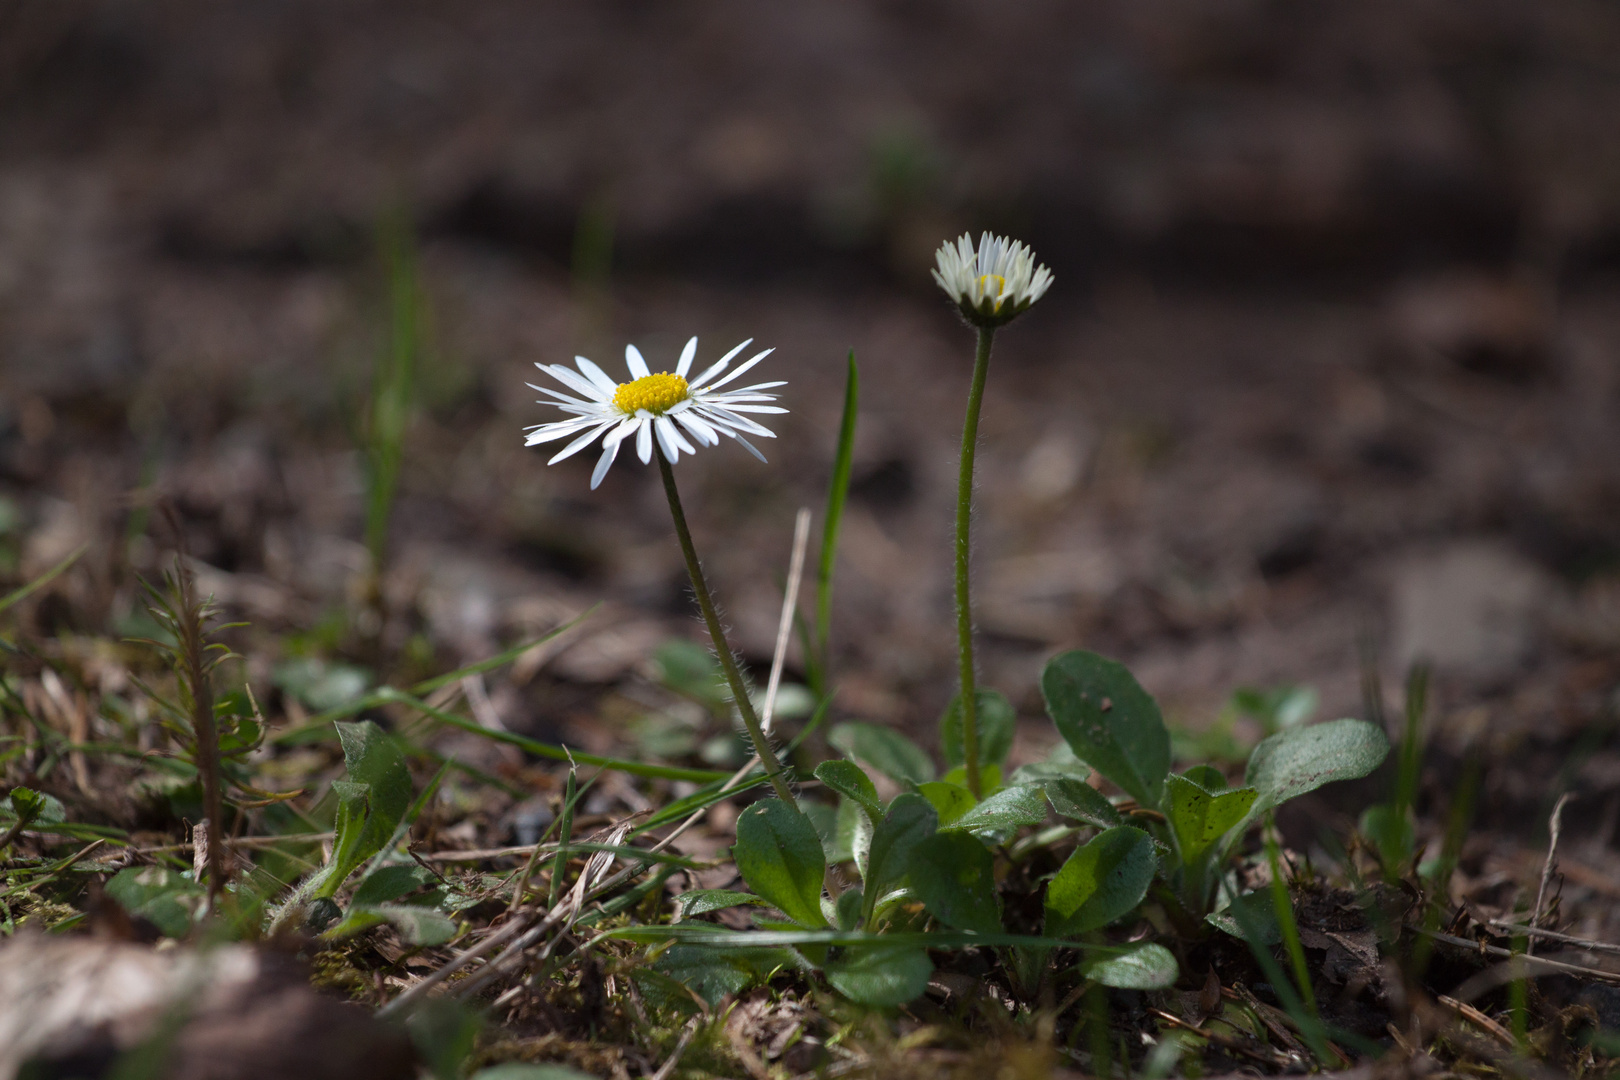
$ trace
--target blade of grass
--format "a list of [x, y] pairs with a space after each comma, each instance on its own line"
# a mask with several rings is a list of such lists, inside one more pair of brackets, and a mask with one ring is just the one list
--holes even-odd
[[[399, 692], [385, 687], [309, 718], [303, 724], [279, 733], [266, 740], [273, 745], [297, 745], [336, 737], [330, 724], [391, 701], [386, 695]], [[582, 622], [597, 610], [598, 604], [575, 618], [534, 639], [520, 644], [476, 663], [413, 685], [407, 693], [422, 696], [471, 674], [482, 674], [511, 662], [523, 653], [553, 640]]]
[[848, 354], [844, 402], [832, 473], [829, 485], [817, 574], [814, 648], [805, 651], [815, 657], [809, 673], [812, 688], [818, 697], [824, 696], [828, 671], [832, 584], [842, 516], [849, 490], [859, 397], [859, 377], [853, 349]]
[[572, 839], [572, 823], [575, 803], [577, 796], [577, 765], [571, 762], [566, 782], [564, 802], [559, 816], [560, 824], [558, 836], [559, 847], [554, 860], [548, 891], [547, 909], [554, 908], [557, 904], [567, 863], [567, 848]]
[[51, 582], [71, 567], [88, 549], [89, 544], [83, 544], [61, 561], [43, 574], [0, 599], [0, 612], [3, 612]]
[[683, 922], [671, 925], [633, 925], [611, 931], [609, 936], [624, 940], [653, 944], [673, 940], [681, 943], [740, 948], [790, 946], [858, 947], [872, 944], [944, 949], [988, 947], [1029, 947], [1050, 951], [1056, 948], [1077, 950], [1088, 955], [1115, 956], [1127, 954], [1135, 949], [1134, 945], [1119, 946], [1008, 933], [991, 934], [948, 930], [926, 932], [912, 931], [884, 932], [821, 930], [757, 930], [735, 931], [710, 923]]
[[374, 695], [379, 704], [393, 703], [406, 706], [447, 725], [500, 742], [516, 746], [536, 756], [561, 761], [573, 761], [648, 778], [693, 781], [701, 782], [728, 777], [727, 773], [714, 770], [655, 765], [589, 754], [542, 742], [509, 731], [495, 731], [484, 727], [475, 720], [438, 709], [406, 693], [386, 688]]
[[484, 674], [513, 661], [530, 650], [553, 640], [584, 622], [602, 606], [600, 601], [577, 616], [537, 638], [512, 647], [498, 654], [446, 674], [431, 678], [410, 687], [409, 692], [418, 696], [423, 696], [444, 686], [471, 675]]
[[1257, 934], [1252, 936], [1242, 904], [1233, 904], [1229, 910], [1237, 917], [1246, 939], [1265, 970], [1286, 1010], [1293, 1019], [1321, 1065], [1326, 1068], [1339, 1066], [1338, 1057], [1330, 1051], [1318, 1008], [1289, 894], [1281, 872], [1274, 820], [1268, 820], [1266, 835], [1267, 854], [1272, 878], [1270, 887], [1276, 917], [1294, 973], [1295, 986], [1290, 986], [1286, 977], [1269, 953], [1261, 946]]
[[404, 214], [397, 211], [386, 218], [379, 229], [378, 244], [384, 265], [388, 290], [388, 337], [385, 347], [379, 351], [373, 371], [365, 434], [367, 496], [365, 541], [372, 560], [371, 573], [374, 587], [383, 574], [387, 553], [388, 533], [406, 436], [412, 414], [416, 368], [420, 361], [423, 339], [421, 288], [409, 227]]

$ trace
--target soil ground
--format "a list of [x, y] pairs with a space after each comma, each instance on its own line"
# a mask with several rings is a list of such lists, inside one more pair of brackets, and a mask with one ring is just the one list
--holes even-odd
[[[1620, 746], [1620, 191], [1620, 16], [1601, 3], [1022, 3], [568, 4], [232, 3], [21, 0], [0, 13], [0, 537], [7, 579], [20, 585], [88, 542], [81, 564], [19, 611], [19, 635], [59, 643], [120, 635], [138, 615], [134, 578], [165, 566], [173, 539], [151, 505], [173, 506], [205, 587], [250, 626], [234, 639], [278, 724], [303, 707], [272, 689], [278, 664], [306, 646], [367, 666], [450, 670], [606, 602], [561, 644], [488, 681], [488, 707], [511, 730], [601, 753], [640, 753], [670, 724], [648, 658], [668, 638], [700, 639], [656, 476], [624, 460], [590, 493], [588, 454], [552, 468], [521, 444], [521, 427], [555, 417], [523, 383], [581, 351], [615, 371], [625, 341], [667, 365], [691, 333], [710, 356], [747, 337], [777, 350], [760, 370], [789, 381], [766, 466], [728, 445], [679, 466], [697, 539], [744, 655], [768, 665], [795, 510], [823, 500], [850, 348], [861, 366], [861, 411], [834, 608], [837, 716], [898, 726], [928, 746], [954, 683], [948, 536], [972, 338], [926, 276], [935, 245], [965, 230], [996, 228], [1027, 240], [1058, 277], [1049, 297], [998, 338], [982, 428], [975, 561], [985, 681], [1010, 695], [1021, 717], [1015, 760], [1035, 760], [1056, 740], [1036, 688], [1042, 662], [1079, 646], [1126, 661], [1178, 729], [1206, 731], [1236, 686], [1312, 685], [1324, 717], [1400, 711], [1398, 687], [1415, 661], [1434, 667], [1419, 834], [1436, 839], [1468, 755], [1483, 761], [1483, 787], [1458, 896], [1509, 911], [1535, 889], [1552, 801], [1566, 789], [1561, 926], [1580, 937], [1620, 941]], [[384, 621], [369, 655], [346, 626], [367, 561], [356, 425], [386, 308], [374, 237], [401, 218], [417, 238], [430, 345], [392, 522]], [[1281, 822], [1288, 846], [1306, 852], [1384, 790], [1382, 778], [1306, 801]], [[550, 772], [469, 736], [442, 744], [472, 764], [554, 786]], [[514, 842], [511, 814], [497, 808], [464, 839], [472, 847]], [[1369, 671], [1392, 689], [1369, 699]]]

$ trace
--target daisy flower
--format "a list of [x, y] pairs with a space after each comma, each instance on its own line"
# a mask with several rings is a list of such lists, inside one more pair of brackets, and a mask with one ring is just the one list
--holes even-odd
[[655, 438], [667, 461], [675, 464], [681, 452], [695, 454], [694, 439], [698, 445], [717, 446], [722, 435], [733, 438], [762, 462], [766, 459], [742, 433], [773, 439], [774, 433], [742, 414], [784, 414], [788, 410], [769, 404], [777, 395], [763, 392], [786, 384], [783, 380], [721, 391], [775, 350], [765, 349], [725, 374], [730, 363], [753, 339], [742, 342], [695, 378], [687, 379], [698, 348], [696, 336], [687, 341], [673, 372], [652, 373], [638, 348], [627, 344], [625, 356], [632, 381], [616, 383], [597, 365], [583, 356], [575, 356], [577, 371], [564, 365], [535, 365], [579, 396], [572, 396], [546, 387], [527, 385], [556, 400], [546, 402], [575, 417], [529, 427], [525, 445], [533, 446], [574, 436], [547, 464], [554, 464], [575, 454], [602, 437], [602, 452], [591, 477], [591, 489], [598, 487], [613, 462], [622, 443], [634, 435], [637, 454], [643, 463], [650, 463]]
[[936, 253], [936, 267], [932, 272], [935, 281], [958, 305], [964, 316], [975, 325], [993, 327], [1006, 323], [1027, 309], [1044, 295], [1054, 279], [1046, 266], [1036, 264], [1033, 253], [1024, 244], [984, 232], [976, 251], [968, 235], [964, 234], [955, 242], [946, 241]]

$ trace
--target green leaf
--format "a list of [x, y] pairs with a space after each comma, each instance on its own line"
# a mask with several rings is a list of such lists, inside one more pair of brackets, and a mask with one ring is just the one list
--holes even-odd
[[1303, 724], [1315, 712], [1319, 700], [1317, 692], [1310, 686], [1283, 686], [1265, 690], [1249, 687], [1234, 689], [1229, 701], [1229, 709], [1258, 720], [1267, 734]]
[[933, 972], [933, 966], [925, 950], [908, 946], [869, 945], [849, 948], [842, 957], [827, 964], [824, 970], [828, 983], [851, 1000], [859, 1004], [877, 1007], [893, 1007], [912, 1001], [923, 993]]
[[977, 803], [972, 794], [966, 787], [943, 781], [932, 781], [919, 785], [918, 790], [934, 807], [937, 813], [940, 829], [955, 823]]
[[333, 790], [340, 802], [334, 825], [335, 835], [332, 858], [315, 892], [316, 897], [332, 897], [357, 867], [387, 846], [410, 806], [412, 791], [410, 774], [397, 744], [372, 721], [354, 723], [338, 722], [336, 726], [344, 753], [349, 780], [333, 782]]
[[[1003, 785], [1002, 769], [1000, 765], [993, 763], [981, 765], [980, 774], [980, 791], [984, 794], [990, 794], [1000, 789]], [[965, 767], [959, 765], [948, 770], [937, 782], [943, 782], [967, 788], [967, 775]]]
[[924, 796], [916, 793], [903, 793], [895, 798], [883, 818], [875, 827], [870, 846], [864, 883], [864, 897], [863, 922], [869, 926], [875, 906], [882, 897], [904, 880], [911, 867], [913, 854], [922, 841], [936, 832], [938, 818], [933, 806]]
[[733, 857], [744, 880], [756, 894], [800, 925], [819, 927], [827, 925], [820, 904], [825, 868], [822, 842], [808, 818], [779, 799], [772, 798], [753, 803], [739, 815]]
[[835, 925], [842, 931], [852, 931], [858, 928], [864, 911], [864, 893], [861, 887], [857, 886], [845, 890], [839, 896], [835, 905]]
[[1105, 986], [1122, 989], [1145, 990], [1166, 988], [1172, 986], [1180, 975], [1175, 956], [1160, 944], [1144, 943], [1121, 955], [1096, 958], [1081, 965], [1084, 976]]
[[676, 944], [660, 955], [653, 965], [655, 969], [675, 979], [692, 990], [712, 1007], [728, 995], [736, 994], [767, 980], [778, 970], [801, 966], [791, 949], [780, 947], [715, 947], [697, 944]]
[[883, 808], [872, 781], [862, 769], [852, 761], [830, 760], [820, 763], [815, 770], [815, 776], [830, 789], [858, 803], [875, 819], [882, 818]]
[[444, 914], [429, 907], [406, 904], [376, 904], [372, 905], [352, 905], [341, 922], [323, 933], [322, 937], [331, 940], [341, 939], [383, 922], [392, 923], [407, 942], [414, 945], [433, 946], [444, 944], [454, 938], [456, 931], [455, 923]]
[[1390, 744], [1384, 732], [1372, 724], [1356, 719], [1343, 719], [1285, 730], [1262, 741], [1250, 756], [1246, 772], [1246, 783], [1260, 792], [1245, 821], [1252, 821], [1268, 810], [1330, 782], [1364, 777], [1377, 768], [1388, 754]]
[[106, 883], [105, 891], [132, 915], [146, 918], [168, 937], [181, 939], [190, 931], [194, 916], [203, 902], [203, 890], [199, 885], [175, 871], [159, 866], [125, 868]]
[[1061, 816], [1105, 829], [1121, 824], [1124, 820], [1117, 810], [1102, 793], [1081, 780], [1060, 776], [1045, 781], [1042, 786], [1054, 810]]
[[950, 828], [980, 834], [1008, 831], [1027, 825], [1039, 824], [1046, 820], [1047, 806], [1039, 788], [1024, 786], [1006, 788], [988, 797], [953, 822]]
[[630, 978], [646, 1002], [656, 1010], [663, 1012], [672, 1012], [684, 1019], [700, 1011], [697, 1001], [689, 990], [680, 982], [661, 971], [648, 967], [638, 967], [631, 971]]
[[863, 873], [873, 827], [873, 819], [853, 800], [841, 799], [837, 808], [833, 833], [823, 841], [825, 860], [828, 864], [856, 862], [857, 873]]
[[378, 849], [384, 844], [411, 805], [412, 781], [403, 756], [396, 742], [372, 721], [340, 722], [335, 724], [344, 753], [346, 769], [351, 780], [371, 785], [371, 811], [374, 817], [368, 824], [368, 834], [378, 837]]
[[470, 1059], [483, 1026], [483, 1016], [468, 1005], [448, 996], [440, 996], [423, 1002], [407, 1016], [404, 1025], [419, 1056], [433, 1080], [460, 1080], [464, 1064]]
[[1012, 773], [1011, 783], [1041, 783], [1048, 779], [1066, 777], [1085, 782], [1091, 774], [1091, 769], [1077, 757], [1066, 742], [1057, 742], [1051, 749], [1044, 760], [1021, 766]]
[[889, 728], [862, 722], [847, 722], [835, 726], [828, 735], [829, 743], [847, 756], [859, 760], [897, 781], [919, 784], [934, 779], [935, 769], [928, 755], [906, 736]]
[[0, 805], [0, 821], [7, 818], [41, 826], [61, 825], [66, 821], [65, 806], [55, 797], [20, 786], [11, 790], [7, 804]]
[[1170, 740], [1157, 705], [1123, 665], [1089, 652], [1077, 650], [1060, 654], [1047, 663], [1042, 676], [1042, 689], [1048, 712], [1076, 756], [1096, 769], [1146, 807], [1157, 808], [1170, 763]]
[[935, 918], [955, 929], [994, 933], [1002, 931], [1000, 907], [995, 887], [992, 856], [981, 842], [965, 832], [940, 832], [922, 841], [914, 852], [909, 877], [911, 889]]
[[764, 901], [754, 894], [738, 891], [710, 889], [689, 890], [675, 898], [682, 918], [687, 918], [715, 911], [743, 905], [763, 905]]
[[481, 1070], [473, 1075], [469, 1080], [592, 1080], [591, 1076], [570, 1067], [553, 1064], [542, 1065], [518, 1062], [506, 1062]]
[[311, 657], [301, 657], [286, 661], [276, 667], [272, 677], [274, 685], [297, 698], [305, 705], [319, 712], [335, 708], [362, 697], [371, 685], [371, 675], [367, 670], [353, 665]]
[[9, 800], [16, 820], [26, 825], [40, 818], [47, 808], [46, 796], [26, 787], [18, 786], [9, 793]]
[[1221, 770], [1211, 765], [1199, 764], [1187, 768], [1182, 775], [1187, 779], [1197, 784], [1208, 792], [1214, 793], [1228, 789], [1229, 785], [1224, 774]]
[[1100, 928], [1131, 912], [1143, 899], [1155, 873], [1157, 861], [1152, 840], [1147, 833], [1130, 826], [1119, 826], [1100, 833], [1070, 856], [1051, 881], [1047, 892], [1045, 934], [1051, 937], [1069, 937]]
[[1252, 787], [1214, 793], [1184, 776], [1171, 775], [1167, 779], [1167, 814], [1180, 846], [1181, 857], [1184, 864], [1193, 864], [1230, 829], [1241, 821], [1254, 803], [1259, 793]]
[[[1243, 940], [1247, 937], [1244, 930], [1245, 924], [1261, 939], [1256, 943], [1263, 947], [1271, 947], [1282, 943], [1283, 937], [1277, 917], [1275, 904], [1270, 889], [1261, 889], [1240, 895], [1225, 908], [1206, 916], [1206, 922], [1233, 937]], [[1232, 910], [1241, 907], [1241, 912]]]
[[[979, 737], [979, 757], [981, 764], [1003, 764], [1010, 752], [1016, 728], [1016, 711], [1003, 693], [992, 689], [979, 689], [976, 693], [976, 714]], [[941, 719], [941, 747], [948, 766], [955, 767], [965, 764], [961, 694], [953, 696]]]
[[356, 906], [372, 906], [396, 900], [436, 880], [429, 870], [415, 864], [398, 864], [382, 867], [366, 875], [357, 887], [351, 902]]

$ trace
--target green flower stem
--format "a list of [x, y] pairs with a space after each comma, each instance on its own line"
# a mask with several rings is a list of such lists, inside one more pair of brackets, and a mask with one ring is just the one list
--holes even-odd
[[686, 521], [671, 465], [659, 449], [655, 448], [654, 455], [658, 462], [670, 508], [693, 588], [718, 657], [747, 731], [772, 785], [780, 799], [791, 808], [798, 809], [783, 774], [783, 768], [773, 751], [754, 710], [735, 658], [727, 641], [703, 574]]
[[994, 331], [993, 327], [981, 326], [978, 331], [977, 353], [963, 433], [958, 488], [955, 545], [955, 576], [964, 764], [968, 786], [975, 798], [981, 797], [972, 612], [970, 594], [970, 540], [974, 463], [978, 426]]

